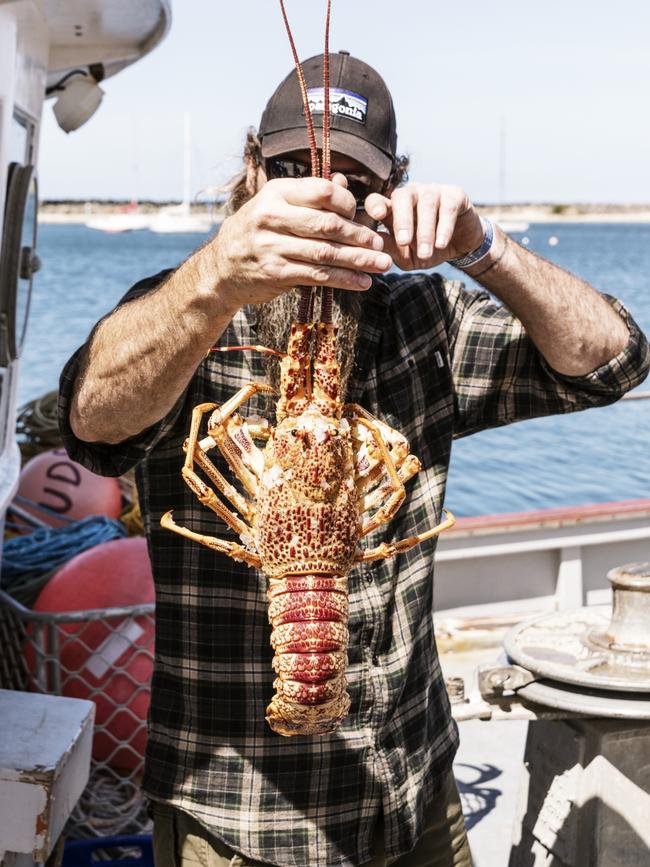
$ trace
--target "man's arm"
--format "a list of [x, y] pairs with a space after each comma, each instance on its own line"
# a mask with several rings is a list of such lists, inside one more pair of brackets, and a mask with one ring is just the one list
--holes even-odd
[[[518, 245], [496, 227], [494, 241], [489, 255], [467, 270], [468, 274], [490, 290], [520, 319], [537, 348], [551, 367], [563, 375], [573, 376], [585, 375], [615, 357], [626, 345], [629, 335], [625, 322], [600, 294], [584, 281]], [[481, 220], [464, 192], [457, 187], [412, 184], [394, 191], [390, 199], [373, 193], [367, 200], [366, 209], [371, 217], [384, 223], [390, 231], [385, 237], [385, 248], [393, 257], [397, 265], [405, 270], [428, 269], [450, 259], [462, 257], [480, 246], [485, 236]]]
[[71, 404], [70, 423], [76, 438], [89, 442], [117, 443], [135, 436], [165, 416], [179, 398], [206, 353], [223, 332], [236, 311], [244, 305], [262, 303], [297, 285], [325, 285], [356, 291], [367, 289], [372, 284], [367, 272], [388, 271], [393, 261], [382, 251], [383, 241], [375, 231], [353, 222], [356, 206], [354, 198], [342, 184], [315, 179], [272, 181], [223, 224], [218, 235], [196, 252], [157, 289], [118, 308], [98, 325], [86, 349]]
[[496, 226], [493, 247], [487, 257], [468, 269], [467, 273], [491, 291], [520, 319], [528, 334], [551, 367], [560, 374], [575, 377], [585, 375], [611, 360], [625, 348], [629, 338], [629, 331], [625, 323], [603, 296], [581, 279], [518, 245]]

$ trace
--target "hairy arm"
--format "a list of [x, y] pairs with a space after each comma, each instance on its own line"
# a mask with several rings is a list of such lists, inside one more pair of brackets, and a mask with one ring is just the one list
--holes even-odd
[[90, 442], [117, 443], [136, 435], [166, 415], [187, 386], [189, 380], [209, 348], [225, 330], [234, 312], [213, 284], [210, 251], [202, 247], [153, 292], [121, 306], [99, 323], [86, 350], [71, 405], [70, 424], [77, 438]]
[[76, 438], [88, 442], [117, 443], [134, 436], [164, 417], [180, 397], [209, 348], [221, 336], [234, 314], [245, 304], [261, 304], [297, 285], [325, 285], [356, 291], [368, 289], [372, 282], [367, 272], [388, 271], [393, 261], [382, 251], [383, 241], [376, 232], [353, 221], [357, 203], [343, 184], [315, 178], [271, 181], [233, 216], [225, 220], [218, 235], [197, 251], [156, 290], [118, 308], [98, 325], [85, 352], [81, 372], [77, 378], [70, 413], [70, 424]]
[[467, 273], [491, 291], [520, 319], [533, 342], [552, 368], [564, 376], [583, 376], [611, 360], [625, 348], [629, 338], [628, 326], [602, 295], [581, 279], [518, 245], [496, 226], [495, 237], [491, 251], [485, 259], [467, 269]]
[[[627, 344], [629, 333], [624, 321], [599, 293], [583, 280], [518, 245], [497, 228], [490, 254], [465, 272], [495, 294], [521, 321], [537, 348], [552, 368], [566, 376], [582, 376], [614, 358]], [[371, 193], [366, 202], [366, 210], [373, 219], [382, 221], [386, 225], [385, 248], [403, 270], [428, 269], [450, 259], [461, 257], [478, 248], [483, 241], [483, 226], [466, 193], [457, 187], [431, 184], [427, 185], [410, 184], [393, 192], [390, 198]]]

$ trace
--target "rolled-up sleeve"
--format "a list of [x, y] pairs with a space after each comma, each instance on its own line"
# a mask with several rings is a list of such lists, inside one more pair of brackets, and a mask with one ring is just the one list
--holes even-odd
[[[86, 442], [76, 437], [70, 425], [70, 411], [77, 381], [87, 348], [92, 338], [92, 332], [87, 342], [77, 350], [66, 364], [60, 376], [58, 402], [58, 422], [63, 444], [70, 458], [98, 475], [107, 476], [120, 476], [135, 466], [162, 440], [170, 433], [185, 403], [184, 393], [169, 412], [157, 422], [137, 435], [117, 444], [112, 444], [97, 442]], [[171, 271], [165, 271], [141, 281], [133, 286], [119, 302], [118, 307], [140, 297], [158, 287]]]
[[612, 296], [603, 296], [626, 322], [629, 332], [628, 343], [620, 353], [605, 364], [582, 376], [565, 376], [552, 369], [535, 346], [519, 320], [485, 291], [468, 291], [461, 284], [449, 282], [447, 286], [447, 301], [449, 305], [449, 334], [454, 386], [455, 414], [455, 436], [460, 437], [485, 429], [536, 417], [581, 410], [613, 403], [644, 380], [650, 367], [650, 349], [643, 333], [625, 306]]

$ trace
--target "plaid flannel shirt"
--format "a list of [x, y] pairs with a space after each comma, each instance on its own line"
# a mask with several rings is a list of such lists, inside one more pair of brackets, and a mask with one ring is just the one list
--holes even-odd
[[[137, 464], [137, 480], [156, 586], [156, 643], [144, 785], [146, 795], [187, 811], [233, 849], [253, 859], [277, 865], [359, 865], [371, 858], [371, 840], [379, 814], [384, 813], [386, 855], [394, 858], [411, 850], [422, 832], [424, 811], [450, 771], [458, 740], [439, 664], [433, 630], [433, 576], [435, 539], [389, 560], [355, 567], [350, 574], [349, 715], [338, 732], [325, 736], [284, 738], [272, 732], [265, 721], [265, 706], [273, 693], [265, 578], [259, 573], [159, 527], [160, 514], [173, 507], [176, 522], [203, 533], [233, 538], [232, 533], [200, 504], [181, 479], [182, 449], [193, 405], [206, 401], [223, 402], [247, 381], [265, 379], [260, 357], [249, 352], [214, 354], [202, 362], [186, 391], [169, 415], [136, 437], [115, 446], [77, 441], [68, 425], [69, 406], [82, 348], [68, 363], [61, 377], [60, 422], [69, 456], [100, 475], [120, 475]], [[368, 546], [422, 532], [440, 521], [452, 438], [522, 419], [609, 404], [643, 379], [649, 366], [648, 344], [620, 302], [609, 299], [630, 325], [629, 344], [616, 358], [584, 377], [570, 378], [554, 373], [539, 355], [518, 320], [484, 292], [469, 291], [435, 273], [377, 277], [365, 297], [348, 397], [405, 434], [424, 468], [407, 486], [407, 498], [393, 521], [364, 540]], [[255, 343], [254, 307], [238, 313], [221, 339], [222, 346]], [[153, 289], [165, 276], [166, 272], [133, 286], [122, 303]], [[263, 397], [255, 396], [243, 412], [270, 413]]]

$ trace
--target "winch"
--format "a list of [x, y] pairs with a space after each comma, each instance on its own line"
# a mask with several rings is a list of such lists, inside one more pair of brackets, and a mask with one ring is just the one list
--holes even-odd
[[613, 593], [613, 604], [547, 613], [522, 622], [510, 630], [504, 638], [504, 657], [499, 663], [481, 666], [478, 671], [479, 699], [452, 698], [456, 719], [530, 719], [509, 867], [612, 867], [619, 864], [634, 867], [650, 864], [650, 610], [650, 562], [616, 567], [607, 574]]
[[479, 688], [485, 699], [509, 690], [515, 691], [519, 697], [551, 707], [600, 717], [650, 719], [650, 563], [618, 567], [607, 573], [613, 592], [613, 605], [587, 607], [575, 610], [548, 613], [519, 624], [506, 635], [503, 647], [511, 665], [480, 671]]

